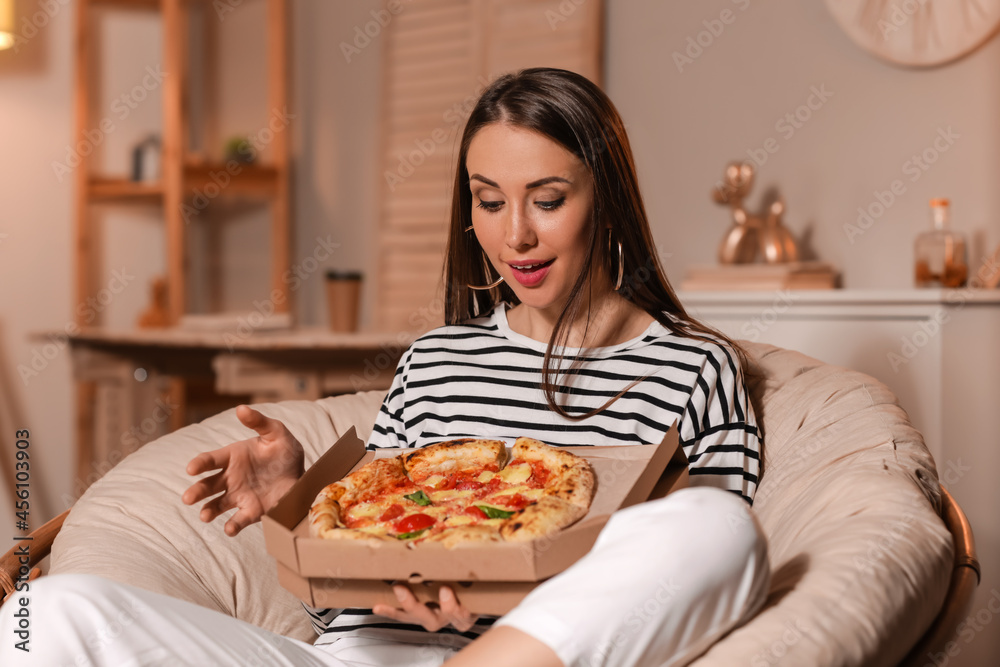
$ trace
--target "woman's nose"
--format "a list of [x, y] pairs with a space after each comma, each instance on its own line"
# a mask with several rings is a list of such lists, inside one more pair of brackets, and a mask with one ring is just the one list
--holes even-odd
[[531, 219], [521, 207], [512, 206], [509, 208], [510, 212], [507, 220], [506, 239], [506, 244], [513, 249], [520, 249], [533, 246], [536, 242], [536, 237]]

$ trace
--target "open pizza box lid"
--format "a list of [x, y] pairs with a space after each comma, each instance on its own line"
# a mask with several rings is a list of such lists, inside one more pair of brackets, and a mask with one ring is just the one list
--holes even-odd
[[390, 585], [396, 582], [408, 583], [419, 600], [437, 601], [437, 588], [444, 583], [452, 586], [465, 606], [476, 614], [501, 614], [513, 608], [537, 583], [568, 568], [589, 551], [613, 511], [664, 495], [687, 485], [687, 462], [678, 444], [676, 428], [671, 428], [659, 445], [564, 448], [588, 459], [598, 480], [590, 511], [583, 519], [553, 536], [528, 542], [468, 543], [449, 549], [438, 543], [422, 543], [411, 549], [406, 542], [375, 542], [310, 538], [306, 516], [319, 491], [377, 457], [398, 455], [403, 450], [389, 449], [368, 452], [353, 428], [333, 445], [262, 519], [266, 548], [277, 561], [279, 580], [285, 588], [313, 607], [370, 607], [381, 602], [398, 605]]

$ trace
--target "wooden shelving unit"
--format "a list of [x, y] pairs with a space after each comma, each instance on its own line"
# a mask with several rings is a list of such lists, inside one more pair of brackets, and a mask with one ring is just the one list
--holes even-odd
[[[75, 171], [75, 303], [84, 303], [98, 292], [102, 279], [97, 274], [97, 260], [102, 244], [94, 206], [135, 205], [155, 207], [162, 210], [169, 320], [174, 325], [189, 311], [190, 273], [189, 228], [184, 206], [210, 186], [219, 190], [207, 204], [211, 208], [231, 199], [248, 199], [270, 207], [270, 281], [265, 296], [277, 290], [285, 299], [275, 299], [276, 312], [290, 312], [292, 295], [283, 277], [290, 268], [290, 169], [288, 132], [275, 132], [267, 147], [267, 163], [240, 164], [236, 169], [230, 163], [208, 162], [188, 152], [193, 122], [190, 106], [192, 82], [192, 19], [195, 12], [203, 13], [204, 30], [199, 36], [213, 49], [218, 21], [213, 0], [77, 0], [75, 26], [75, 136], [82, 137], [95, 126], [91, 104], [101, 99], [96, 89], [101, 65], [97, 61], [98, 33], [93, 26], [109, 12], [148, 12], [159, 16], [163, 27], [162, 86], [161, 181], [140, 183], [98, 172], [91, 160], [84, 157]], [[284, 110], [288, 104], [288, 0], [248, 0], [267, 4], [265, 23], [267, 58], [261, 77], [266, 81], [268, 110]], [[92, 461], [99, 452], [95, 447], [95, 433], [109, 418], [101, 411], [99, 393], [93, 381], [78, 382], [77, 410], [78, 481], [92, 478]], [[168, 429], [176, 429], [188, 423], [185, 406], [196, 386], [187, 381], [160, 377], [153, 378], [170, 404], [182, 406], [170, 414]], [[78, 326], [101, 327], [101, 320], [87, 322], [74, 308]], [[139, 414], [114, 417], [120, 424], [149, 417]], [[198, 60], [198, 68], [211, 68], [214, 63]], [[225, 174], [225, 185], [219, 186], [219, 174]], [[133, 400], [124, 409], [133, 410]]]
[[[278, 312], [289, 312], [291, 295], [281, 276], [290, 268], [290, 182], [287, 132], [275, 132], [268, 146], [270, 157], [268, 164], [243, 164], [233, 171], [226, 163], [196, 162], [186, 151], [191, 120], [186, 103], [190, 97], [189, 54], [189, 25], [192, 12], [215, 12], [211, 0], [79, 0], [76, 31], [76, 123], [77, 137], [92, 129], [91, 106], [96, 75], [92, 70], [94, 39], [90, 26], [92, 9], [156, 12], [161, 16], [164, 28], [163, 68], [167, 73], [163, 84], [162, 179], [159, 183], [138, 183], [97, 173], [86, 158], [77, 169], [76, 236], [76, 302], [83, 302], [97, 290], [94, 256], [101, 239], [96, 239], [91, 204], [144, 203], [163, 208], [167, 257], [167, 280], [170, 318], [175, 324], [188, 310], [187, 226], [182, 207], [193, 195], [219, 183], [212, 177], [225, 174], [226, 186], [219, 188], [218, 198], [251, 198], [270, 204], [272, 217], [271, 234], [271, 286], [286, 296], [277, 307]], [[287, 0], [256, 0], [267, 4], [266, 30], [268, 55], [266, 69], [268, 108], [283, 109], [287, 104]]]

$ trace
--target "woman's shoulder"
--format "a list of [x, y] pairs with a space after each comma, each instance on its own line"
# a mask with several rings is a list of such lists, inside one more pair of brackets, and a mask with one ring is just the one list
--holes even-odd
[[461, 340], [484, 342], [489, 342], [485, 339], [503, 337], [497, 311], [495, 309], [488, 314], [453, 324], [447, 324], [437, 327], [418, 336], [411, 345], [411, 349], [422, 349], [439, 346], [443, 343], [453, 343]]
[[711, 360], [717, 363], [731, 364], [737, 361], [738, 355], [732, 344], [724, 338], [711, 332], [694, 331], [687, 328], [684, 321], [671, 313], [663, 312], [664, 319], [675, 326], [669, 328], [659, 321], [652, 326], [643, 340], [643, 344], [660, 353], [675, 356], [684, 356], [696, 359]]

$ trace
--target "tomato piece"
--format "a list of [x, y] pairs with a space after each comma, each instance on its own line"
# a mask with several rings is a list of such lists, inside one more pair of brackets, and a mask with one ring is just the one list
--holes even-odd
[[435, 519], [425, 514], [417, 513], [406, 517], [397, 522], [394, 527], [395, 531], [400, 534], [409, 533], [425, 529], [430, 527], [436, 522]]
[[483, 484], [476, 479], [463, 479], [455, 484], [455, 489], [462, 490], [474, 490], [482, 488]]
[[532, 502], [520, 494], [516, 493], [508, 496], [502, 496], [495, 499], [497, 504], [500, 504], [506, 507], [510, 507], [514, 509], [522, 509]]
[[536, 488], [540, 488], [544, 487], [548, 480], [549, 476], [549, 470], [541, 463], [536, 461], [531, 463], [532, 471], [532, 477], [529, 479], [528, 484]]
[[405, 510], [401, 504], [396, 503], [390, 506], [378, 519], [379, 522], [386, 522], [391, 521], [400, 517], [404, 514]]
[[474, 505], [471, 505], [465, 509], [465, 513], [478, 519], [484, 519], [488, 516], [478, 507]]

